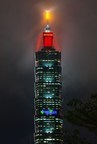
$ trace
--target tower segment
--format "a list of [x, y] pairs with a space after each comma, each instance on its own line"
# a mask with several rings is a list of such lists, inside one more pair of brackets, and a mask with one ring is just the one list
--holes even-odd
[[61, 65], [61, 52], [58, 51], [54, 48], [53, 39], [54, 38], [53, 33], [50, 28], [49, 24], [48, 23], [43, 33], [43, 45], [41, 49], [35, 53], [35, 144], [63, 144], [62, 127], [63, 123], [62, 112], [62, 82], [61, 78], [62, 74]]

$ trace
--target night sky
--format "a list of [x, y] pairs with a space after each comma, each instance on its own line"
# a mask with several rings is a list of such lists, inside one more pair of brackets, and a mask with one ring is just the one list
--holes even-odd
[[52, 11], [53, 17], [52, 26], [59, 42], [60, 47], [62, 52], [62, 59], [63, 77], [62, 75], [63, 83], [63, 91], [64, 103], [70, 99], [74, 97], [85, 99], [92, 93], [97, 93], [97, 0], [1, 0], [0, 3], [0, 144], [4, 143], [11, 144], [29, 144], [28, 142], [31, 138], [31, 133], [33, 133], [33, 120], [34, 112], [33, 108], [34, 94], [34, 53], [36, 48], [38, 36], [44, 28], [43, 14], [44, 10], [49, 9]]

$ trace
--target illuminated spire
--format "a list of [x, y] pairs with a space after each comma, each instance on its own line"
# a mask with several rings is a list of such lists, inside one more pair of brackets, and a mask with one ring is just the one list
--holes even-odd
[[51, 32], [51, 29], [49, 24], [47, 24], [45, 28], [45, 32]]
[[45, 17], [47, 25], [46, 26], [44, 30], [46, 32], [51, 32], [51, 29], [49, 23], [51, 19], [51, 12], [48, 10], [46, 10], [45, 13]]
[[45, 17], [47, 21], [47, 23], [48, 23], [51, 17], [50, 16], [50, 11], [46, 10], [45, 13]]

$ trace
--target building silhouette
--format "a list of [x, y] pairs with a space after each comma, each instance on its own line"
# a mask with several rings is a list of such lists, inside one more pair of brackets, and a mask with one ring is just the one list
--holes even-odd
[[62, 89], [62, 82], [61, 78], [62, 74], [61, 65], [61, 52], [55, 49], [53, 42], [54, 37], [49, 25], [47, 23], [47, 25], [43, 33], [43, 45], [41, 49], [35, 53], [35, 118], [34, 123], [35, 121], [35, 126], [34, 143], [37, 144], [63, 144], [63, 139], [62, 128], [63, 124], [62, 111], [62, 95], [61, 97]]

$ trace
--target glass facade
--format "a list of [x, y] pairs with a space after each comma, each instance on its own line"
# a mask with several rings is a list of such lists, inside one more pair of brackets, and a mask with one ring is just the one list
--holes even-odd
[[35, 57], [36, 61], [35, 62], [35, 138], [35, 144], [57, 144], [63, 144], [63, 140], [62, 127], [63, 123], [62, 116], [62, 99], [61, 95], [62, 91], [62, 85], [61, 74], [62, 76], [61, 69], [61, 53], [53, 48], [53, 46], [44, 46], [40, 51], [36, 52]]

